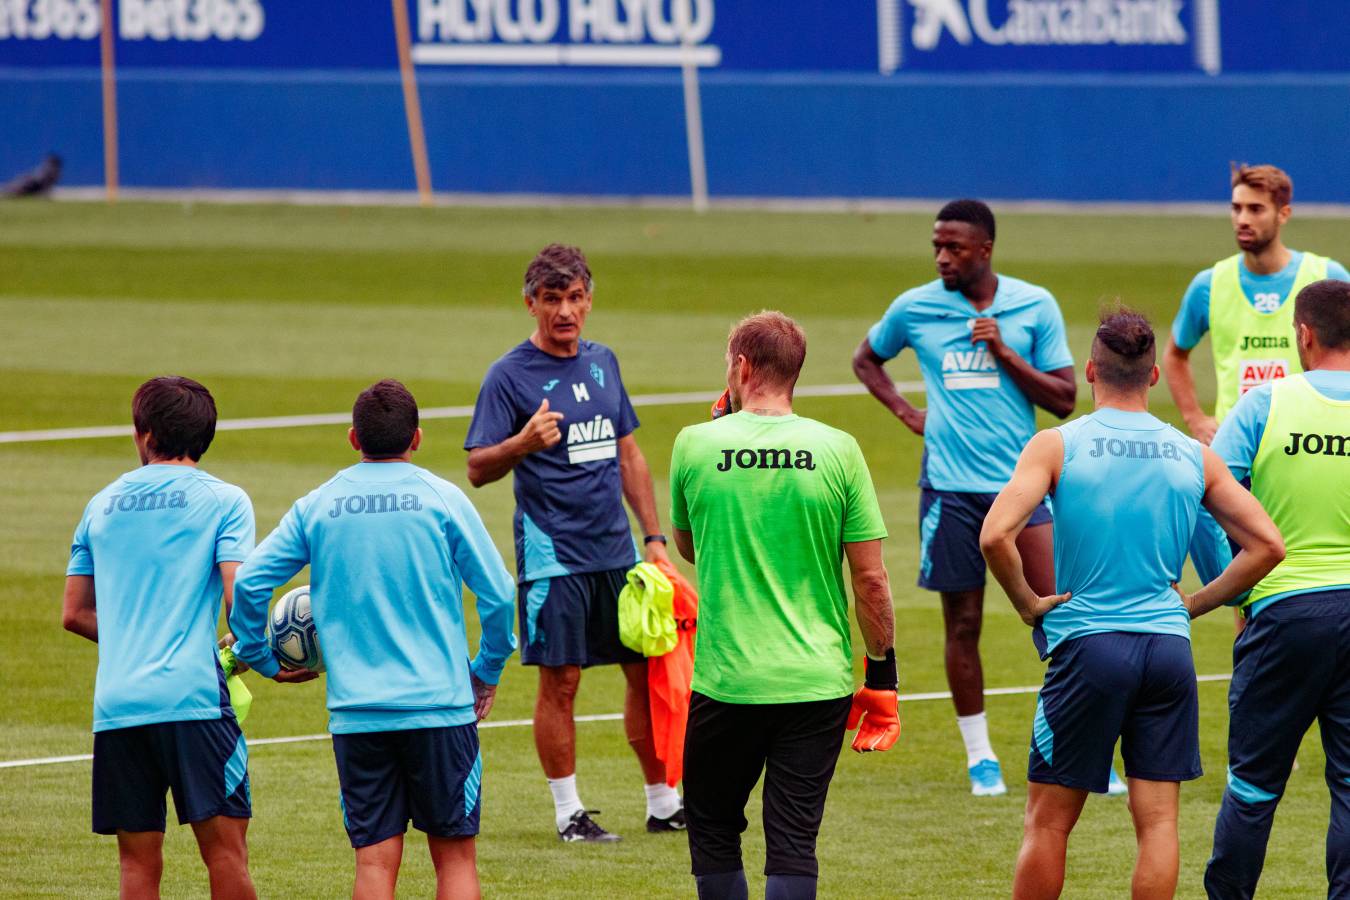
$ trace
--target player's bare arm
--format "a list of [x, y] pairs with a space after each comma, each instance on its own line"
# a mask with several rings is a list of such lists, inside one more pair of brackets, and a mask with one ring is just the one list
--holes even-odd
[[676, 528], [672, 531], [672, 536], [678, 551], [683, 559], [692, 564], [696, 562], [695, 555], [695, 551], [692, 532]]
[[1208, 448], [1204, 448], [1205, 492], [1202, 503], [1228, 535], [1241, 549], [1228, 566], [1217, 578], [1189, 596], [1179, 591], [1192, 619], [1229, 602], [1254, 586], [1285, 558], [1285, 548], [1281, 534], [1256, 497], [1237, 482], [1219, 456]]
[[886, 361], [874, 352], [869, 340], [865, 338], [855, 351], [852, 360], [853, 371], [860, 382], [864, 384], [872, 395], [916, 435], [923, 435], [927, 411], [916, 408], [900, 394], [884, 367]]
[[980, 317], [973, 320], [970, 343], [984, 342], [989, 353], [1033, 404], [1042, 408], [1062, 419], [1072, 413], [1076, 403], [1077, 380], [1072, 366], [1043, 372], [1033, 366], [1003, 342], [997, 320], [991, 317]]
[[241, 563], [237, 561], [225, 561], [218, 564], [218, 568], [222, 581], [222, 598], [224, 613], [227, 619], [233, 607], [234, 584], [237, 571]]
[[848, 561], [855, 600], [855, 613], [866, 648], [865, 683], [855, 694], [847, 723], [848, 730], [859, 729], [851, 747], [858, 753], [888, 750], [899, 739], [901, 728], [898, 713], [898, 678], [894, 648], [894, 613], [888, 575], [884, 565], [880, 539], [842, 544]]
[[468, 479], [475, 488], [497, 481], [506, 475], [524, 458], [530, 454], [553, 447], [560, 442], [562, 437], [559, 424], [563, 418], [563, 413], [550, 411], [548, 400], [544, 399], [520, 432], [495, 445], [475, 448], [469, 451], [467, 462]]
[[66, 630], [97, 643], [98, 635], [94, 578], [88, 575], [67, 575], [63, 601], [62, 623]]
[[[648, 464], [632, 433], [617, 441], [623, 495], [638, 521], [644, 536], [660, 535], [661, 529], [654, 494], [653, 484]], [[669, 559], [665, 544], [658, 540], [644, 542], [644, 557], [647, 562]]]
[[1011, 480], [999, 494], [985, 518], [980, 537], [980, 548], [991, 570], [1026, 625], [1034, 625], [1037, 619], [1071, 597], [1069, 593], [1040, 597], [1032, 590], [1026, 579], [1016, 539], [1037, 507], [1053, 487], [1063, 463], [1063, 439], [1056, 431], [1048, 430], [1039, 433], [1030, 441], [1019, 459]]
[[1170, 336], [1167, 346], [1163, 353], [1161, 366], [1171, 395], [1192, 436], [1207, 446], [1211, 443], [1218, 428], [1218, 422], [1214, 417], [1206, 414], [1200, 405], [1196, 390], [1193, 372], [1190, 361], [1190, 350], [1181, 349]]
[[880, 659], [894, 648], [895, 620], [888, 574], [884, 564], [880, 540], [843, 543], [843, 547], [848, 561], [855, 600], [855, 612], [868, 656]]

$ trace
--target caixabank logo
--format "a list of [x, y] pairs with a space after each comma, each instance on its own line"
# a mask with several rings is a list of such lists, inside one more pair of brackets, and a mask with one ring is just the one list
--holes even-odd
[[883, 73], [903, 68], [929, 69], [1050, 70], [1175, 70], [1197, 68], [1213, 73], [1220, 70], [1218, 35], [1218, 0], [880, 0], [880, 62]]
[[413, 60], [423, 65], [498, 66], [682, 66], [716, 67], [721, 64], [721, 50], [710, 41], [716, 18], [714, 0], [417, 0]]

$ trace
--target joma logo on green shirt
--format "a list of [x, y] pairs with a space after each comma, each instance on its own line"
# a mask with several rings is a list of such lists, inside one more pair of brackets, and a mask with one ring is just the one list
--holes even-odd
[[812, 470], [816, 468], [811, 452], [806, 450], [774, 449], [761, 449], [756, 450], [752, 449], [722, 449], [723, 461], [716, 466], [718, 471], [727, 472], [734, 466], [743, 469], [801, 469]]

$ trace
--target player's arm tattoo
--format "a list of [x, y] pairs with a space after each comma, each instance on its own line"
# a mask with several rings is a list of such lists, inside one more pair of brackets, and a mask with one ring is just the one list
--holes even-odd
[[895, 621], [888, 575], [884, 563], [880, 540], [843, 543], [844, 549], [848, 560], [855, 601], [855, 613], [868, 655], [874, 658], [884, 657], [894, 646]]

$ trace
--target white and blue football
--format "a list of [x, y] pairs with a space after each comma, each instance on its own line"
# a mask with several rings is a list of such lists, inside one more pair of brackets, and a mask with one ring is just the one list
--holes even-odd
[[272, 650], [285, 669], [307, 668], [322, 673], [325, 669], [317, 631], [313, 619], [310, 600], [310, 586], [304, 585], [293, 589], [281, 597], [272, 608], [267, 625], [267, 639]]

